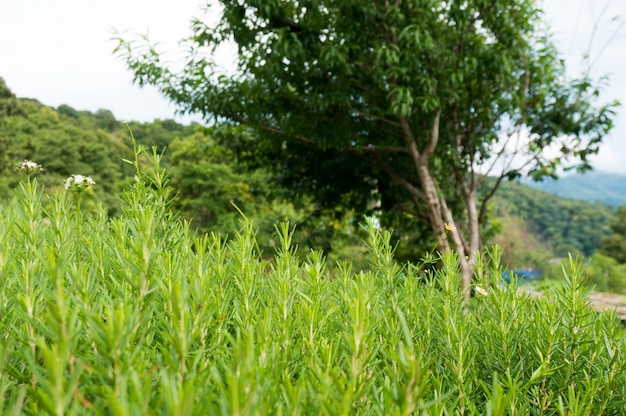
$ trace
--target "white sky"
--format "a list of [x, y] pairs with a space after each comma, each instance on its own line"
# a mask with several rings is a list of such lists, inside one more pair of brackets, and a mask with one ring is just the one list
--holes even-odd
[[[116, 44], [113, 40], [115, 29], [126, 32], [129, 39], [135, 34], [148, 34], [152, 42], [160, 42], [162, 51], [177, 51], [177, 41], [190, 34], [190, 18], [201, 14], [202, 0], [0, 0], [0, 77], [4, 78], [9, 88], [20, 97], [36, 98], [44, 104], [56, 107], [62, 104], [67, 104], [79, 110], [95, 111], [102, 108], [111, 110], [119, 120], [135, 120], [148, 121], [174, 117], [175, 108], [169, 104], [152, 88], [142, 88], [132, 85], [132, 75], [120, 59], [111, 55]], [[606, 49], [602, 46], [618, 28], [620, 22], [608, 22], [614, 16], [620, 16], [622, 21], [626, 20], [626, 0], [543, 0], [546, 15], [552, 26], [558, 45], [574, 74], [582, 71], [581, 56], [591, 49], [592, 60], [599, 55], [592, 69], [594, 75], [611, 74], [610, 86], [604, 95], [607, 100], [618, 99], [626, 104], [626, 27], [623, 27]], [[626, 173], [626, 110], [620, 110], [614, 131], [606, 138], [599, 154], [594, 160], [595, 169]], [[594, 22], [600, 22], [591, 48], [589, 44]], [[229, 65], [233, 56], [222, 57], [223, 65]], [[180, 121], [187, 122], [189, 118], [175, 117]], [[602, 15], [602, 8], [608, 4], [607, 10]]]

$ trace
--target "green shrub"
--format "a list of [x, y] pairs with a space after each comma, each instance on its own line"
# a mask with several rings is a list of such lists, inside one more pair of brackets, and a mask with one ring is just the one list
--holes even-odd
[[[619, 264], [614, 258], [604, 255], [598, 251], [589, 258], [585, 259], [585, 266], [582, 275], [586, 282], [594, 291], [626, 294], [626, 264]], [[538, 290], [542, 286], [560, 284], [563, 279], [563, 275], [561, 267], [557, 264], [548, 264], [542, 271], [542, 278], [535, 286]]]
[[566, 285], [555, 288], [546, 298], [534, 299], [511, 286], [501, 287], [488, 279], [500, 273], [497, 260], [476, 274], [480, 287], [467, 312], [462, 306], [458, 260], [451, 254], [443, 254], [441, 270], [394, 262], [389, 234], [369, 228], [370, 272], [353, 273], [350, 264], [339, 264], [330, 276], [322, 253], [314, 252], [302, 259], [296, 256], [287, 224], [277, 227], [279, 245], [271, 262], [263, 259], [257, 251], [253, 226], [245, 221], [241, 232], [228, 242], [218, 235], [193, 236], [188, 225], [170, 211], [167, 177], [158, 166], [147, 175], [137, 169], [137, 182], [123, 197], [121, 216], [109, 220], [105, 214], [82, 213], [70, 194], [52, 194], [49, 211], [41, 208], [43, 189], [30, 177], [2, 209], [0, 224], [0, 412], [16, 414], [200, 414], [372, 414], [387, 415], [430, 414], [570, 414], [623, 414], [626, 380], [623, 331], [614, 314], [593, 312], [577, 262], [564, 268]]

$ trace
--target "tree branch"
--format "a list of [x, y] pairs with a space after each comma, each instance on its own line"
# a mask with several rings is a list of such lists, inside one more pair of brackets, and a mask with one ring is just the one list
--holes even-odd
[[405, 141], [408, 147], [408, 152], [413, 159], [416, 166], [419, 171], [419, 166], [422, 161], [420, 152], [414, 139], [413, 134], [410, 127], [408, 122], [404, 116], [400, 116], [400, 123]]
[[[365, 145], [360, 145], [346, 148], [346, 151], [355, 152], [379, 152], [377, 151], [386, 152], [409, 153], [407, 148], [396, 146], [387, 146]], [[279, 135], [294, 139], [315, 147], [319, 147], [316, 141], [308, 137], [296, 134], [290, 134], [280, 129], [262, 124], [254, 125], [262, 130]], [[237, 116], [232, 116], [232, 119], [240, 123], [248, 125], [253, 125], [250, 121], [244, 118]]]
[[426, 195], [416, 187], [408, 181], [399, 175], [395, 171], [392, 167], [385, 163], [380, 160], [377, 160], [376, 163], [397, 183], [408, 191], [411, 196], [416, 197], [420, 200], [427, 202]]
[[354, 113], [363, 117], [370, 118], [373, 120], [380, 121], [395, 127], [400, 127], [400, 123], [395, 122], [386, 118], [377, 116], [354, 109], [350, 110]]
[[280, 135], [289, 137], [316, 147], [319, 145], [314, 140], [307, 137], [295, 134], [289, 134], [282, 130], [269, 126], [262, 124], [253, 124], [248, 120], [242, 117], [238, 116], [231, 116], [232, 119], [240, 123], [247, 125], [254, 125], [260, 129], [269, 132]]
[[485, 215], [486, 215], [486, 209], [488, 201], [492, 198], [499, 187], [501, 183], [505, 176], [504, 173], [497, 178], [496, 183], [492, 188], [488, 194], [482, 199], [478, 220], [479, 218], [479, 223], [483, 223]]
[[423, 157], [427, 159], [432, 155], [437, 146], [439, 138], [440, 133], [439, 129], [440, 125], [440, 118], [442, 110], [439, 107], [435, 115], [431, 132], [431, 137], [426, 146], [423, 153]]
[[406, 208], [399, 202], [396, 203], [396, 208], [401, 212], [403, 212], [418, 218], [429, 220], [429, 216], [428, 215], [423, 213], [419, 208], [418, 200], [414, 199], [416, 198], [411, 198], [413, 203], [416, 207], [416, 211], [411, 211], [410, 209]]

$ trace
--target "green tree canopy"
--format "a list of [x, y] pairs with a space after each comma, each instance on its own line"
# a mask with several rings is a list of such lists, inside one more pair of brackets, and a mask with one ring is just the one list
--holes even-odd
[[[223, 12], [219, 24], [211, 26], [200, 19], [194, 21], [189, 58], [182, 72], [171, 71], [154, 49], [121, 40], [118, 49], [140, 85], [155, 85], [185, 112], [198, 112], [217, 121], [247, 125], [254, 129], [254, 147], [241, 146], [245, 153], [275, 170], [278, 180], [298, 193], [309, 193], [325, 204], [347, 204], [359, 211], [368, 210], [374, 192], [386, 214], [393, 208], [427, 220], [440, 250], [456, 249], [460, 254], [465, 284], [468, 288], [480, 244], [480, 226], [491, 191], [479, 201], [478, 188], [488, 173], [498, 176], [493, 192], [503, 179], [528, 172], [535, 178], [555, 174], [555, 167], [588, 169], [587, 156], [597, 150], [603, 136], [612, 126], [613, 105], [595, 107], [598, 88], [590, 79], [568, 80], [561, 61], [541, 18], [541, 10], [534, 0], [371, 1], [365, 0], [219, 0]], [[219, 45], [234, 40], [238, 55], [238, 74], [227, 76], [216, 74], [210, 56]], [[561, 150], [555, 158], [544, 156], [547, 148]]]

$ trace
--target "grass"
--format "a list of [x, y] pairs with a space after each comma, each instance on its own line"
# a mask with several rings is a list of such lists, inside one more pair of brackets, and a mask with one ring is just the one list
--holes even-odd
[[0, 208], [0, 409], [3, 414], [114, 415], [298, 414], [349, 415], [537, 414], [548, 415], [623, 414], [626, 385], [623, 330], [614, 314], [593, 312], [578, 262], [572, 261], [563, 269], [566, 284], [552, 289], [548, 298], [534, 299], [517, 291], [514, 284], [501, 287], [491, 277], [500, 275], [497, 253], [486, 253], [475, 281], [487, 294], [474, 296], [469, 312], [463, 309], [458, 260], [451, 254], [441, 255], [441, 268], [427, 273], [421, 266], [395, 263], [388, 233], [368, 228], [371, 271], [354, 273], [350, 264], [339, 264], [330, 275], [322, 252], [298, 259], [291, 244], [289, 224], [278, 225], [279, 243], [273, 260], [265, 261], [256, 248], [253, 224], [244, 221], [241, 232], [229, 240], [219, 235], [194, 236], [189, 226], [170, 211], [167, 178], [153, 154], [154, 168], [142, 172], [135, 158], [137, 181], [123, 196], [122, 215], [110, 220], [103, 211], [84, 212], [77, 208], [77, 194], [65, 193], [48, 196], [32, 177], [21, 184], [13, 199]]

